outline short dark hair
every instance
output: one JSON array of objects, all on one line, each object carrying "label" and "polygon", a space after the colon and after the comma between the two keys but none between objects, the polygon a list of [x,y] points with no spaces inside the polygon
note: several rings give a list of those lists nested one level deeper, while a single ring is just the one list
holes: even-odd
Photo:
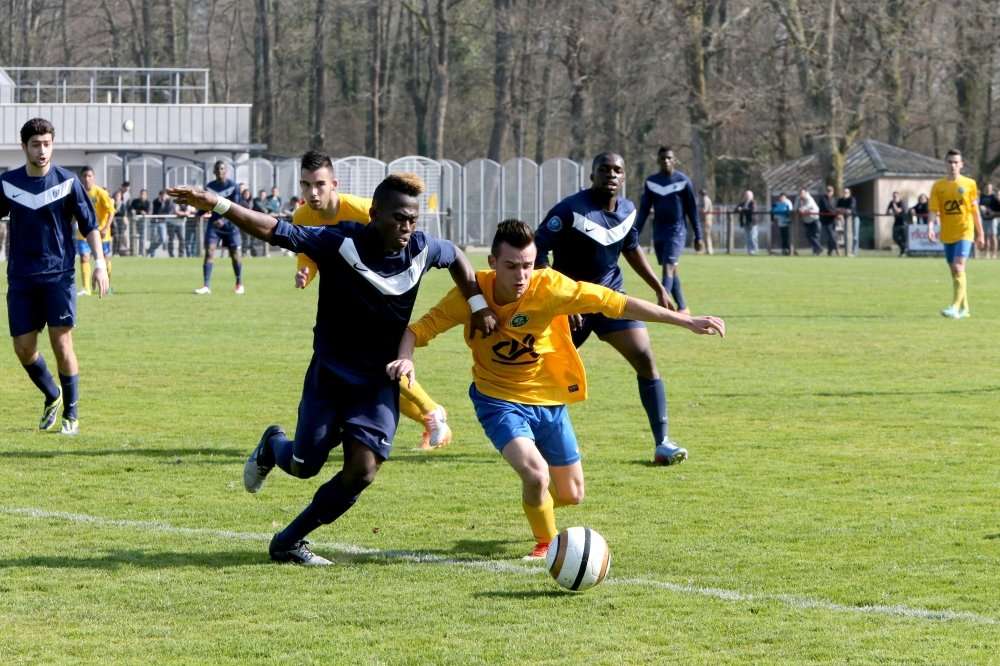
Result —
[{"label": "short dark hair", "polygon": [[325,167],[333,168],[332,160],[329,155],[314,150],[310,150],[303,155],[300,160],[300,168],[309,171],[313,171]]},{"label": "short dark hair", "polygon": [[81,175],[88,173],[88,172],[93,173],[95,172],[93,168],[90,166],[86,166],[81,169]]},{"label": "short dark hair", "polygon": [[130,187],[130,181],[126,180],[122,182],[121,186],[126,188]]},{"label": "short dark hair", "polygon": [[674,151],[672,147],[668,145],[662,145],[657,149],[657,154],[669,152],[670,152]]},{"label": "short dark hair", "polygon": [[408,196],[415,197],[419,196],[424,190],[425,185],[423,181],[418,175],[411,173],[396,173],[388,176],[376,187],[372,197],[374,203],[384,202],[390,193],[400,193]]},{"label": "short dark hair", "polygon": [[55,134],[55,130],[51,122],[45,119],[36,117],[29,120],[21,127],[20,132],[21,143],[26,145],[32,137],[40,135],[49,134],[54,138]]},{"label": "short dark hair", "polygon": [[505,243],[519,250],[525,248],[534,241],[534,234],[529,225],[522,221],[517,219],[506,219],[499,223],[492,242],[491,249],[491,253],[494,257],[497,256],[501,244]]},{"label": "short dark hair", "polygon": [[226,167],[227,166],[226,162],[220,159],[215,162],[213,166],[213,171],[217,170],[220,166]]},{"label": "short dark hair", "polygon": [[[946,154],[946,158],[956,156],[961,158],[962,156],[961,152],[957,149],[953,148],[948,150]],[[22,137],[23,135],[23,129],[22,131]]]},{"label": "short dark hair", "polygon": [[605,151],[596,155],[592,161],[592,172],[596,171],[599,162],[608,161],[612,158],[617,158],[621,160],[624,165],[624,158],[617,153],[609,151]]}]

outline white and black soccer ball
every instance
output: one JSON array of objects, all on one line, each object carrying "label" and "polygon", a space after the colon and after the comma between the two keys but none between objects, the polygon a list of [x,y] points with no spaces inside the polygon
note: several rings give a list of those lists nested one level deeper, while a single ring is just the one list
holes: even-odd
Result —
[{"label": "white and black soccer ball", "polygon": [[550,544],[546,556],[546,565],[549,572],[559,585],[571,591],[584,591],[599,584],[605,579],[610,567],[610,553],[606,540],[596,531],[586,527],[570,527],[558,534]]}]

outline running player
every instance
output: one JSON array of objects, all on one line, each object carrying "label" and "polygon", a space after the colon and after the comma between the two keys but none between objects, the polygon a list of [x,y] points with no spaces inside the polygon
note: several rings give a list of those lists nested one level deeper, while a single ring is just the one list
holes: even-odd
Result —
[{"label": "running player", "polygon": [[[338,192],[332,161],[329,156],[316,151],[310,151],[301,157],[300,187],[305,204],[296,209],[291,220],[294,224],[310,226],[334,225],[344,221],[366,224],[370,221],[371,199]],[[425,426],[421,441],[421,449],[429,449],[448,445],[453,437],[444,408],[435,402],[416,381],[411,385],[404,382],[400,386],[400,413]],[[305,288],[318,274],[318,265],[306,255],[300,253],[297,260],[296,287]]]},{"label": "running player", "polygon": [[953,303],[941,311],[942,316],[953,319],[966,318],[970,316],[967,293],[966,260],[970,255],[974,238],[976,245],[982,248],[984,241],[984,234],[978,208],[979,199],[976,182],[972,179],[961,175],[963,161],[960,151],[953,149],[946,153],[948,176],[938,180],[932,185],[929,206],[932,217],[928,226],[928,238],[933,243],[936,239],[935,225],[940,224],[940,237],[945,249],[945,255],[953,280]]},{"label": "running player", "polygon": [[398,382],[386,377],[385,366],[396,357],[399,341],[409,321],[422,274],[432,267],[448,267],[454,280],[468,299],[477,329],[487,336],[497,324],[477,284],[472,266],[451,242],[436,239],[415,230],[423,182],[413,174],[389,175],[374,191],[371,225],[343,222],[335,226],[307,227],[294,225],[231,203],[212,192],[183,187],[170,189],[171,196],[204,210],[213,210],[252,235],[289,250],[308,254],[327,275],[320,283],[312,360],[306,373],[294,440],[289,440],[279,425],[268,426],[244,467],[244,485],[249,492],[257,492],[275,465],[294,477],[307,478],[317,475],[334,447],[344,444],[343,468],[331,480],[319,487],[311,503],[287,527],[273,537],[268,550],[272,559],[306,565],[331,564],[310,550],[304,538],[321,525],[332,523],[355,503],[390,454],[398,419]]},{"label": "running player", "polygon": [[[96,184],[95,172],[89,165],[81,171],[82,184],[94,207],[101,238],[103,251],[106,262],[109,283],[112,269],[111,252],[112,239],[111,230],[115,212],[114,200],[106,190]],[[77,251],[80,256],[80,264],[82,284],[82,288],[77,292],[77,296],[91,295],[92,271],[90,256],[91,252],[89,244],[77,230]]]},{"label": "running player", "polygon": [[579,446],[565,405],[587,398],[586,376],[570,332],[566,315],[598,312],[608,318],[627,318],[678,325],[698,334],[725,335],[725,323],[717,317],[690,317],[596,284],[577,282],[548,267],[534,271],[536,252],[531,229],[523,222],[508,219],[499,225],[492,244],[489,265],[494,270],[478,272],[477,279],[488,304],[500,322],[497,334],[488,339],[473,338],[468,310],[459,291],[453,289],[434,308],[406,330],[400,343],[399,358],[387,366],[388,376],[413,378],[413,347],[422,346],[441,333],[457,325],[465,325],[466,341],[474,356],[473,379],[469,392],[478,418],[488,438],[519,476],[522,482],[522,505],[537,544],[526,559],[543,558],[556,532],[553,506],[579,504],[584,496],[584,479]]},{"label": "running player", "polygon": [[[108,290],[108,275],[93,205],[75,174],[51,163],[55,131],[49,120],[34,118],[25,123],[20,130],[21,143],[26,159],[25,166],[0,174],[0,217],[10,215],[10,255],[7,270],[8,283],[7,302],[9,327],[15,353],[29,376],[45,397],[39,429],[48,431],[57,423],[59,406],[63,406],[61,434],[78,435],[79,368],[73,345],[72,334],[76,313],[75,267],[74,218],[81,233],[85,236],[94,257],[93,283],[102,298]],[[58,368],[60,386],[56,385],[37,346],[37,335],[46,325]]]},{"label": "running player", "polygon": [[[593,159],[591,176],[592,186],[566,198],[548,212],[536,233],[537,267],[547,267],[549,251],[554,255],[553,268],[574,280],[596,283],[617,291],[623,291],[624,278],[617,263],[623,255],[635,271],[654,291],[661,306],[670,307],[670,298],[665,287],[659,282],[639,243],[635,206],[631,201],[618,195],[625,178],[624,160],[615,153],[602,153]],[[665,465],[680,463],[687,458],[687,451],[669,438],[668,412],[665,389],[657,369],[648,332],[642,322],[608,317],[598,312],[581,317],[575,316],[570,320],[575,346],[581,346],[592,332],[616,349],[636,370],[640,401],[647,415],[653,437],[654,461]]]},{"label": "running player", "polygon": [[676,159],[674,152],[670,147],[663,146],[658,149],[657,158],[660,165],[660,171],[646,179],[640,201],[636,226],[640,234],[649,214],[653,211],[653,243],[657,259],[662,268],[662,282],[681,312],[687,313],[688,309],[682,290],[678,269],[679,261],[686,242],[686,227],[689,222],[695,235],[695,251],[702,251],[702,233],[698,218],[698,211],[693,184],[685,174],[675,169]]},{"label": "running player", "polygon": [[[228,248],[235,276],[234,294],[241,295],[246,292],[242,281],[241,238],[240,230],[230,222],[213,211],[205,227],[204,240],[205,254],[203,264],[203,286],[195,290],[194,294],[203,295],[211,294],[210,284],[213,270],[215,249],[220,242]],[[227,177],[228,167],[224,161],[218,160],[214,165],[215,180],[208,182],[205,188],[213,191],[220,197],[235,203],[239,203],[240,193],[236,183]]]}]

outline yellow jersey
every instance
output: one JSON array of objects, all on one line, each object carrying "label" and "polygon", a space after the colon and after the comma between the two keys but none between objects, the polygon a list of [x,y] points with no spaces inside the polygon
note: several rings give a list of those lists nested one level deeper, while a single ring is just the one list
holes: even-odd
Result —
[{"label": "yellow jersey", "polygon": [[464,325],[464,339],[472,352],[474,363],[472,371],[476,388],[485,395],[508,401],[534,405],[559,405],[586,400],[587,390],[585,370],[572,339],[567,315],[599,312],[613,318],[622,317],[628,296],[599,285],[575,281],[550,268],[535,270],[523,296],[514,303],[499,306],[494,299],[495,271],[479,271],[476,278],[490,308],[497,316],[499,325],[496,333],[485,339],[480,335],[470,340],[470,307],[456,287],[418,321],[408,327],[416,336],[416,346],[424,346],[437,335],[459,324]]},{"label": "yellow jersey", "polygon": [[[295,211],[292,218],[292,224],[304,226],[314,226],[335,225],[343,221],[348,221],[366,224],[371,220],[369,212],[372,205],[372,199],[338,192],[339,203],[335,214],[331,219],[323,216],[324,211],[315,210],[306,204],[299,206]],[[307,266],[309,270],[309,275],[306,281],[306,287],[313,280],[318,273],[318,265],[304,254],[297,254],[297,271]]]},{"label": "yellow jersey", "polygon": [[[96,185],[86,192],[94,205],[96,216],[96,221],[101,234],[101,238],[102,242],[111,242],[111,224],[115,210],[114,200],[107,191],[99,186]],[[83,240],[84,238],[77,229],[77,240]]]},{"label": "yellow jersey", "polygon": [[978,213],[979,195],[976,183],[973,179],[960,175],[955,181],[945,178],[937,180],[932,186],[929,203],[929,210],[940,215],[940,238],[942,243],[953,243],[962,240],[975,240],[975,217]]}]

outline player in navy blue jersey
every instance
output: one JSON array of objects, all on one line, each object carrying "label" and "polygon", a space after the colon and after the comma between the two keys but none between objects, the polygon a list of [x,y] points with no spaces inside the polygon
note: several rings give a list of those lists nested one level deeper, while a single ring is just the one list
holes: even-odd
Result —
[{"label": "player in navy blue jersey", "polygon": [[[656,292],[658,304],[664,307],[672,306],[666,289],[659,281],[640,247],[634,203],[618,194],[625,180],[624,160],[615,153],[601,153],[593,159],[591,178],[592,186],[560,201],[544,218],[534,240],[538,250],[536,267],[547,267],[549,251],[553,254],[552,268],[575,280],[595,283],[622,292],[624,281],[617,261],[623,255],[635,271]],[[616,349],[636,370],[640,399],[647,415],[653,435],[654,461],[659,464],[675,464],[687,459],[687,451],[669,439],[668,413],[664,386],[657,369],[648,332],[642,322],[626,319],[612,319],[596,313],[570,318],[574,342],[578,348],[593,333]]]},{"label": "player in navy blue jersey", "polygon": [[675,169],[676,158],[671,147],[661,146],[657,154],[660,171],[646,179],[640,201],[636,225],[640,234],[651,210],[653,214],[653,239],[654,249],[662,269],[662,282],[681,312],[690,313],[682,291],[678,268],[680,256],[685,246],[687,224],[690,223],[694,234],[696,251],[702,250],[702,234],[693,184],[685,174]]},{"label": "player in navy blue jersey", "polygon": [[[241,238],[240,230],[231,222],[213,212],[206,225],[204,239],[203,286],[193,292],[199,295],[206,295],[211,293],[210,285],[212,276],[215,250],[220,243],[228,248],[235,276],[234,294],[241,295],[246,292],[242,281]],[[214,165],[215,180],[206,183],[206,189],[211,190],[219,196],[235,203],[239,202],[239,190],[236,183],[227,177],[228,167],[224,161],[218,160]]]},{"label": "player in navy blue jersey", "polygon": [[[63,406],[61,434],[78,435],[79,368],[73,346],[72,333],[76,315],[75,262],[75,238],[73,219],[89,245],[94,258],[93,285],[101,297],[108,292],[108,276],[94,206],[76,175],[51,163],[55,131],[50,122],[39,117],[26,122],[19,132],[27,164],[0,175],[0,217],[10,215],[10,246],[7,301],[9,326],[15,352],[29,376],[46,398],[39,429],[48,431],[57,423],[59,406]],[[47,325],[58,368],[59,386],[55,382],[37,348],[38,333]]]},{"label": "player in navy blue jersey", "polygon": [[311,552],[304,537],[321,525],[332,523],[353,505],[362,491],[371,484],[381,464],[389,457],[398,420],[399,384],[387,376],[386,365],[396,360],[399,342],[409,322],[422,274],[432,267],[447,268],[469,303],[475,328],[487,336],[497,324],[482,295],[471,264],[450,241],[439,240],[416,230],[422,181],[413,174],[389,175],[374,191],[368,226],[346,221],[334,226],[297,226],[230,203],[211,192],[178,187],[169,191],[180,203],[190,203],[203,210],[213,209],[252,235],[294,252],[304,253],[317,264],[325,279],[320,281],[312,360],[306,373],[294,440],[289,440],[279,425],[268,426],[244,467],[244,485],[249,492],[257,492],[275,465],[294,477],[309,478],[319,473],[333,447],[344,445],[344,461],[341,471],[319,488],[307,508],[272,539],[269,549],[271,559],[307,565],[330,564],[327,560]]}]

